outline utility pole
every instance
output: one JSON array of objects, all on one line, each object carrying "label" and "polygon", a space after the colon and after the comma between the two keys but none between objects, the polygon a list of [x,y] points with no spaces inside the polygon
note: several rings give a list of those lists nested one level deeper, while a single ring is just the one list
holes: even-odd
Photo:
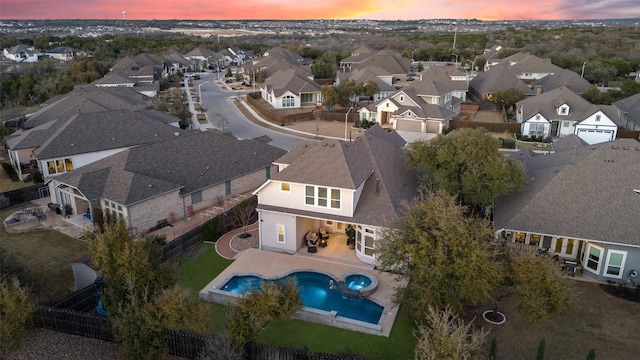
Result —
[{"label": "utility pole", "polygon": [[586,61],[584,62],[583,63],[581,74],[581,77],[584,78],[584,74],[585,68],[587,62]]}]

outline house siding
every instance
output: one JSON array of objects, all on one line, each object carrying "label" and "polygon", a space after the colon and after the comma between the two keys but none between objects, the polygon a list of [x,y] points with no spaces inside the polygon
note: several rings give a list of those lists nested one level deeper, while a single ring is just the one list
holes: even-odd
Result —
[{"label": "house siding", "polygon": [[[259,226],[261,249],[278,252],[283,252],[291,254],[295,253],[298,248],[302,245],[302,237],[304,233],[300,234],[302,227],[298,229],[295,215],[263,211],[259,211]],[[285,225],[285,244],[277,242],[277,225]]]},{"label": "house siding", "polygon": [[305,205],[305,184],[291,183],[290,192],[285,192],[280,190],[280,186],[281,182],[277,181],[272,181],[260,190],[260,204],[275,206],[305,211],[310,211],[327,214],[352,217],[353,215],[353,206],[354,190],[349,190],[341,189],[341,209],[337,209],[314,206]]},{"label": "house siding", "polygon": [[[629,272],[632,270],[637,270],[640,274],[640,248],[613,244],[608,244],[593,242],[588,242],[583,246],[583,252],[581,258],[584,269],[587,258],[586,249],[588,248],[587,244],[589,243],[604,248],[604,250],[600,262],[600,268],[598,274],[595,274],[587,270],[583,270],[584,275],[601,282],[609,282],[624,283],[631,279],[636,285],[640,284],[640,276],[634,279],[629,276]],[[624,265],[621,271],[622,277],[621,279],[603,275],[606,273],[606,263],[608,255],[611,250],[623,251],[627,253]]]},{"label": "house siding", "polygon": [[45,178],[52,176],[56,176],[58,174],[50,174],[47,165],[48,161],[56,160],[66,158],[71,158],[73,163],[73,168],[76,169],[113,155],[128,149],[126,148],[120,148],[116,149],[112,149],[103,151],[80,154],[73,155],[53,158],[43,159],[39,159],[39,166]]}]

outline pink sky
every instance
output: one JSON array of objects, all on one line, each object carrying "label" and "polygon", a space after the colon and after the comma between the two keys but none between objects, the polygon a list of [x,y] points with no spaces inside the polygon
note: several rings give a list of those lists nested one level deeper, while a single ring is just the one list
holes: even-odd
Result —
[{"label": "pink sky", "polygon": [[640,18],[640,0],[495,0],[491,1],[471,0],[324,0],[317,1],[283,0],[131,0],[0,0],[0,19],[122,19],[122,11],[127,11],[127,19],[136,20],[165,19],[201,19],[221,20],[244,19],[404,19],[475,18],[484,20],[505,19],[515,20],[530,19],[593,19],[616,18]]}]

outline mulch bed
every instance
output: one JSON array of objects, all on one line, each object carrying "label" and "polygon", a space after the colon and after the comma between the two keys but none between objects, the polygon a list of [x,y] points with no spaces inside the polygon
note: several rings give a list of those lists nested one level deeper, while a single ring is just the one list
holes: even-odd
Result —
[{"label": "mulch bed", "polygon": [[611,285],[601,284],[599,287],[609,294],[616,297],[629,301],[636,302],[640,303],[640,288],[636,286],[637,287],[630,287],[619,285]]}]

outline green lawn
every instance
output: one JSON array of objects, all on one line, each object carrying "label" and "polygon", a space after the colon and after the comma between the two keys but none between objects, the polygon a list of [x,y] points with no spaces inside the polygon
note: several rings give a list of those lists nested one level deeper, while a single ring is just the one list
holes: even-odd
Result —
[{"label": "green lawn", "polygon": [[[404,312],[400,311],[395,323],[392,333],[389,338],[361,333],[313,323],[296,320],[281,321],[268,324],[257,340],[261,343],[286,347],[305,348],[313,351],[340,354],[355,354],[368,357],[372,359],[388,359],[401,360],[414,358],[415,341],[412,332],[415,327],[413,323]],[[218,256],[214,244],[205,244],[209,248],[195,259],[189,260],[183,258],[179,259],[180,268],[179,281],[181,285],[191,290],[194,296],[233,261]],[[211,304],[213,323],[217,325],[223,324],[225,318],[224,307],[216,304]]]},{"label": "green lawn", "polygon": [[[72,238],[53,230],[36,230],[20,233],[7,233],[2,225],[0,232],[0,246],[8,252],[17,256],[20,261],[29,267],[38,280],[38,288],[34,290],[41,300],[47,300],[68,294],[67,288],[73,284],[73,276],[70,262],[88,254],[86,242]],[[4,219],[19,208],[15,207],[0,211],[0,219]]]}]

